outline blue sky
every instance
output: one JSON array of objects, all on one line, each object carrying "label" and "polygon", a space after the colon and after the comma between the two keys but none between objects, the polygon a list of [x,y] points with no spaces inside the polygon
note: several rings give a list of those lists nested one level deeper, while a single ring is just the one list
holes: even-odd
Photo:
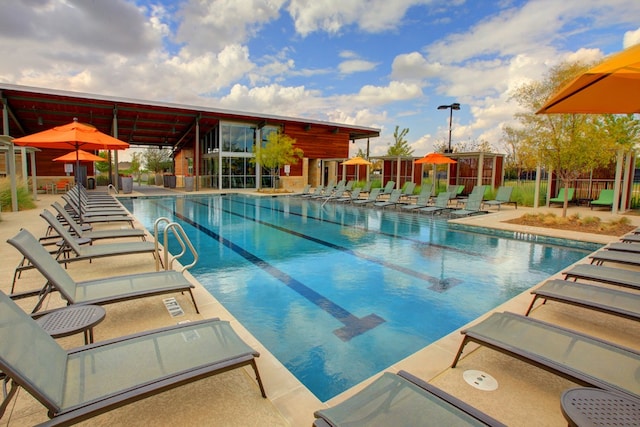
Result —
[{"label": "blue sky", "polygon": [[[438,105],[459,102],[462,110],[453,112],[453,143],[486,140],[498,151],[503,151],[502,127],[512,123],[516,108],[509,95],[521,84],[542,78],[549,68],[564,60],[595,61],[640,42],[640,0],[532,0],[528,1],[436,0],[76,0],[3,0],[0,22],[0,81],[30,86],[298,117],[382,128],[381,137],[371,143],[372,155],[385,154],[396,125],[410,129],[407,138],[416,155],[423,155],[448,138],[448,111],[437,110]],[[367,143],[361,142],[352,147],[352,154]]]}]

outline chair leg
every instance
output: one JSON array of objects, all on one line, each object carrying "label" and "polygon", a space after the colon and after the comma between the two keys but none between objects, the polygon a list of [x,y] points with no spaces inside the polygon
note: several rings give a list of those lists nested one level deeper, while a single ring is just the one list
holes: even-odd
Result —
[{"label": "chair leg", "polygon": [[[17,391],[19,386],[13,381],[3,373],[0,373],[0,378],[2,379],[3,383],[2,389],[3,393],[3,400],[0,406],[0,418],[3,416],[10,401]],[[7,383],[11,381],[11,387],[7,392]]]}]

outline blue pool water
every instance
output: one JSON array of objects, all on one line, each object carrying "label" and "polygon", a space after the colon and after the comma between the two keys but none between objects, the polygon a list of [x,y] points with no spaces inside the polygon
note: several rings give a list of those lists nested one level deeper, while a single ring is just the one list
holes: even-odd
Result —
[{"label": "blue pool water", "polygon": [[[155,219],[162,216],[172,218],[181,224],[198,250],[200,260],[190,272],[305,385],[321,400],[326,400],[424,347],[585,256],[589,250],[540,243],[454,229],[444,220],[418,214],[353,207],[286,197],[254,197],[239,195],[210,195],[206,196],[126,199],[121,200],[151,232]],[[170,246],[171,253],[178,253],[180,248]]]}]

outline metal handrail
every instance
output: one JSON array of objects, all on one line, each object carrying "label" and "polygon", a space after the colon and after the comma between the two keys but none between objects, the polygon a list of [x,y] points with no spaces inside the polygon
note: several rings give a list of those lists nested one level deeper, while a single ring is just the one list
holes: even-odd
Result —
[{"label": "metal handrail", "polygon": [[[198,254],[181,225],[175,222],[171,222],[169,218],[161,217],[154,222],[154,232],[156,255],[156,269],[158,272],[160,268],[159,245],[159,240],[158,232],[161,223],[166,223],[163,232],[164,260],[164,266],[166,270],[172,269],[174,261],[179,259],[186,254],[187,248],[191,251],[193,258],[193,262],[181,268],[180,273],[194,266],[198,260]],[[181,252],[169,259],[168,242],[168,236],[170,230],[181,247]]]}]

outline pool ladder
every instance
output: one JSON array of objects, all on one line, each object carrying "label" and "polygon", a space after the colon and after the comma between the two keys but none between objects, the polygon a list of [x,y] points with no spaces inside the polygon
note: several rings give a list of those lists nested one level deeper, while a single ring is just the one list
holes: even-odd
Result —
[{"label": "pool ladder", "polygon": [[[154,232],[156,256],[156,271],[159,271],[161,266],[159,242],[159,233],[162,232],[162,239],[164,250],[164,261],[162,264],[167,271],[173,269],[173,262],[179,259],[186,254],[187,248],[193,254],[193,260],[190,264],[183,266],[180,273],[194,266],[198,260],[198,254],[181,225],[165,217],[159,217],[154,223]],[[172,232],[174,237],[181,247],[181,252],[169,259],[168,242],[169,232]],[[161,231],[160,227],[162,223],[166,224],[163,230]]]}]

